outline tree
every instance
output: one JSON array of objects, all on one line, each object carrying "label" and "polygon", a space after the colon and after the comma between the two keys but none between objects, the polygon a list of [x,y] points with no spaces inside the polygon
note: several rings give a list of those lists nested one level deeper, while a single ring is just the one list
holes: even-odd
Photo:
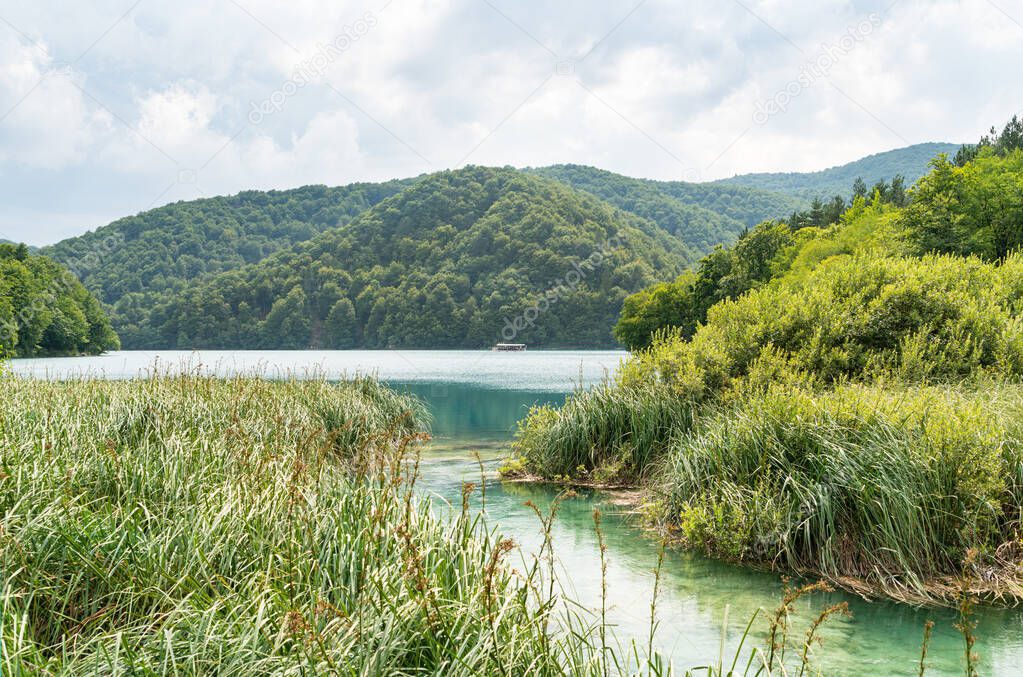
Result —
[{"label": "tree", "polygon": [[650,345],[655,332],[668,328],[678,329],[685,336],[691,336],[696,328],[695,298],[693,284],[696,278],[695,273],[687,273],[671,283],[661,283],[625,298],[619,319],[613,330],[615,338],[631,350],[643,349]]},{"label": "tree", "polygon": [[276,337],[272,345],[277,348],[299,350],[308,348],[310,344],[310,322],[306,307],[306,299],[305,294],[300,287],[296,286],[291,289],[286,296],[275,301],[270,312],[263,324],[262,333],[264,337]]},{"label": "tree", "polygon": [[355,307],[348,298],[341,298],[333,306],[328,313],[324,327],[326,335],[326,347],[332,349],[346,349],[355,346],[357,340]]},{"label": "tree", "polygon": [[853,184],[853,197],[856,198],[857,197],[866,198],[867,194],[867,187],[865,182],[861,177],[857,177]]},{"label": "tree", "polygon": [[901,175],[897,173],[892,180],[890,190],[890,199],[891,203],[898,207],[904,207],[908,202],[908,196],[905,184],[905,178]]},{"label": "tree", "polygon": [[1023,122],[1015,114],[999,134],[995,127],[991,127],[989,134],[982,136],[978,144],[967,144],[960,147],[953,160],[953,164],[958,167],[963,167],[977,158],[986,148],[995,154],[1003,156],[1015,150],[1023,149]]},{"label": "tree", "polygon": [[933,172],[920,181],[914,190],[912,203],[903,214],[902,223],[908,237],[919,253],[935,252],[963,255],[976,255],[988,260],[1000,260],[1023,245],[1023,171],[1023,150],[1014,150],[1001,157],[986,148],[973,161],[959,168],[944,157],[935,159]]}]

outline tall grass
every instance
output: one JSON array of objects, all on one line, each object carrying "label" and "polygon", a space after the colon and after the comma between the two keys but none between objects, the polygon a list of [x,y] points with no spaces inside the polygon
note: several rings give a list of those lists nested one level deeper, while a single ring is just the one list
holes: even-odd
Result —
[{"label": "tall grass", "polygon": [[668,519],[692,545],[724,557],[779,563],[792,569],[814,571],[835,579],[850,576],[876,584],[895,594],[937,592],[953,602],[960,591],[948,580],[963,575],[986,581],[989,592],[1021,596],[1023,589],[1016,570],[1019,555],[1020,511],[1023,501],[1023,388],[1005,386],[969,392],[937,387],[897,390],[848,386],[821,394],[799,390],[771,392],[708,416],[666,454],[662,485]]},{"label": "tall grass", "polygon": [[[546,513],[536,508],[546,535],[544,546],[526,569],[517,573],[507,561],[516,544],[489,530],[470,504],[475,488],[466,484],[462,511],[440,520],[414,492],[425,415],[419,402],[365,379],[342,383],[214,379],[187,375],[125,382],[81,381],[58,383],[3,379],[0,418],[0,675],[155,674],[563,675],[674,674],[669,662],[653,652],[657,589],[651,604],[651,635],[647,648],[618,645],[605,618],[561,599],[550,533],[563,493]],[[787,622],[771,635],[771,647],[791,646],[788,660],[753,645],[752,620],[731,662],[730,675],[792,674],[810,667],[808,645],[827,614],[811,625],[806,640],[791,639]],[[727,660],[719,655],[717,663],[685,674],[724,675]]]},{"label": "tall grass", "polygon": [[675,434],[691,427],[694,409],[690,404],[672,395],[666,388],[654,384],[624,389],[608,383],[571,395],[561,408],[546,406],[535,408],[520,422],[514,448],[531,473],[544,477],[591,475],[598,481],[635,480],[668,448]]},{"label": "tall grass", "polygon": [[414,497],[407,458],[424,423],[420,404],[368,380],[339,384],[183,377],[119,383],[84,381],[60,384],[7,380],[0,415],[0,471],[1,671],[4,675],[43,674],[561,674],[569,659],[587,664],[587,647],[541,641],[544,617],[502,560],[508,549],[474,517],[442,522]]},{"label": "tall grass", "polygon": [[1023,582],[1018,573],[1023,554],[1023,387],[996,383],[970,386],[839,386],[826,392],[788,383],[749,391],[723,401],[699,404],[672,397],[656,385],[606,387],[574,396],[560,409],[541,409],[520,424],[517,448],[526,470],[548,478],[589,481],[610,467],[621,478],[647,478],[664,526],[693,547],[727,559],[757,562],[824,576],[901,597],[919,596],[955,603],[963,575],[975,581],[975,593],[1023,599]]}]

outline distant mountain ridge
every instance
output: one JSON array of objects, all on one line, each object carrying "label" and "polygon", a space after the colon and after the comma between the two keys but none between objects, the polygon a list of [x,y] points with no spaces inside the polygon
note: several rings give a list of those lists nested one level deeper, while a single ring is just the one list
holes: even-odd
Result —
[{"label": "distant mountain ridge", "polygon": [[846,164],[814,172],[772,173],[751,173],[713,182],[709,185],[729,185],[750,187],[780,193],[805,200],[817,198],[825,199],[838,195],[848,199],[854,181],[861,177],[869,187],[881,180],[890,180],[900,173],[906,180],[906,185],[911,185],[927,172],[930,160],[942,153],[953,156],[962,144],[934,142],[917,144],[902,148],[874,154]]}]

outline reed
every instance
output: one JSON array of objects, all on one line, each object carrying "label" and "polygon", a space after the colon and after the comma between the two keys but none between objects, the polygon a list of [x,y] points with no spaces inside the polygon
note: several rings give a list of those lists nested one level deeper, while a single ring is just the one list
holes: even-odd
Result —
[{"label": "reed", "polygon": [[709,415],[665,455],[662,482],[666,517],[689,545],[728,559],[781,563],[793,571],[811,571],[835,580],[849,575],[893,594],[927,595],[955,604],[959,590],[946,582],[959,577],[986,582],[989,594],[1014,600],[1023,594],[1011,547],[1020,529],[1020,509],[1023,504],[1023,405],[1019,386],[1002,386],[970,391],[945,386],[892,389],[846,386],[824,393],[796,390],[772,391]]},{"label": "reed", "polygon": [[604,484],[634,481],[643,475],[653,461],[659,457],[678,433],[690,428],[694,409],[657,384],[636,388],[619,388],[611,384],[604,384],[587,391],[580,391],[570,396],[561,408],[546,406],[534,408],[519,424],[514,449],[531,473],[549,479],[572,476],[578,479],[595,479]]},{"label": "reed", "polygon": [[825,391],[783,383],[722,401],[698,403],[682,401],[656,385],[607,387],[573,396],[562,408],[539,410],[521,424],[516,449],[528,471],[549,479],[587,483],[609,466],[619,471],[619,478],[640,478],[653,495],[660,523],[687,545],[723,559],[764,563],[835,580],[856,579],[875,591],[899,598],[929,599],[955,605],[961,576],[977,581],[978,592],[1007,601],[1023,598],[1015,536],[1023,527],[1023,386],[1000,382],[965,385],[841,385]]}]

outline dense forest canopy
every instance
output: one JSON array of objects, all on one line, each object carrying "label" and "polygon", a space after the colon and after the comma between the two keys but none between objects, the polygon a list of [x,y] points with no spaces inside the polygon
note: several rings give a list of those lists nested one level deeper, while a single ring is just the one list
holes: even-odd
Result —
[{"label": "dense forest canopy", "polygon": [[[154,309],[166,307],[208,278],[239,269],[348,222],[386,198],[414,184],[417,179],[379,184],[357,184],[340,188],[313,186],[287,191],[247,192],[236,195],[174,204],[120,220],[98,230],[45,248],[44,253],[60,261],[75,263],[75,271],[105,303],[126,348],[177,346],[178,333],[168,334],[165,317],[153,318]],[[787,198],[729,187],[704,191],[696,197],[677,198],[661,191],[656,184],[581,167],[571,176],[553,167],[549,173],[569,184],[585,179],[592,193],[647,222],[647,231],[662,230],[675,235],[669,269],[652,271],[655,280],[670,276],[679,261],[687,266],[719,242],[730,242],[745,226],[746,220],[786,211],[796,204]],[[371,274],[354,264],[339,266],[349,275]],[[352,339],[333,341],[318,335],[313,344],[347,345]],[[338,308],[334,324],[352,319],[346,308]],[[714,205],[721,213],[697,205],[698,200]],[[604,334],[592,345],[606,345],[610,339]],[[621,299],[607,298],[605,304],[616,308]],[[409,285],[417,287],[423,280],[409,280]],[[372,344],[386,345],[389,341],[374,339]],[[393,339],[407,345],[409,337]],[[588,177],[607,188],[601,191]],[[289,338],[280,345],[295,345]],[[734,212],[742,221],[725,213]],[[566,187],[566,195],[576,192]],[[394,287],[393,278],[385,286]]]},{"label": "dense forest canopy", "polygon": [[0,357],[97,353],[119,347],[119,341],[97,299],[87,291],[70,271],[49,258],[32,254],[25,245],[0,244]]},{"label": "dense forest canopy", "polygon": [[734,298],[769,281],[777,276],[783,263],[778,258],[783,251],[789,251],[822,229],[837,223],[854,204],[860,211],[867,206],[904,205],[907,199],[900,176],[891,184],[882,182],[874,186],[873,193],[867,198],[865,188],[855,187],[852,205],[838,195],[826,203],[816,198],[808,209],[793,213],[787,221],[765,221],[742,233],[731,247],[718,246],[698,262],[694,269],[686,272],[675,281],[659,283],[626,299],[621,317],[614,330],[616,338],[632,349],[647,347],[658,330],[671,327],[690,337],[711,307],[723,299]]},{"label": "dense forest canopy", "polygon": [[677,275],[688,262],[685,245],[653,223],[553,181],[513,170],[474,167],[431,175],[343,226],[251,266],[200,281],[154,310],[153,332],[146,344],[185,347],[288,348],[484,347],[510,339],[542,347],[613,346],[610,330],[624,297],[668,274]]},{"label": "dense forest canopy", "polygon": [[921,143],[902,148],[875,154],[847,164],[815,172],[791,173],[758,173],[741,175],[717,181],[714,185],[731,185],[758,188],[809,200],[816,198],[825,199],[836,194],[848,200],[853,197],[849,189],[857,178],[871,184],[901,175],[910,186],[928,171],[928,162],[939,154],[954,154],[960,146],[955,144],[945,143]]},{"label": "dense forest canopy", "polygon": [[718,212],[677,198],[663,192],[653,182],[623,176],[589,167],[574,165],[559,165],[535,170],[537,174],[561,181],[579,190],[583,190],[622,209],[654,221],[664,229],[680,238],[691,251],[694,260],[718,244],[732,241],[747,226],[744,222],[723,212]]},{"label": "dense forest canopy", "polygon": [[1023,160],[1019,151],[1008,151],[1001,155],[987,148],[966,165],[959,168],[942,155],[932,161],[932,171],[907,193],[899,176],[891,183],[878,183],[868,194],[860,181],[851,205],[838,197],[826,204],[816,200],[810,210],[793,214],[786,222],[768,221],[743,234],[732,247],[715,249],[694,268],[673,282],[658,284],[627,299],[615,331],[619,340],[633,348],[645,348],[659,330],[671,328],[680,332],[683,338],[691,337],[711,307],[723,300],[734,299],[781,276],[806,272],[828,257],[869,249],[914,256],[932,253],[975,255],[990,261],[1000,260],[1023,244]]}]

